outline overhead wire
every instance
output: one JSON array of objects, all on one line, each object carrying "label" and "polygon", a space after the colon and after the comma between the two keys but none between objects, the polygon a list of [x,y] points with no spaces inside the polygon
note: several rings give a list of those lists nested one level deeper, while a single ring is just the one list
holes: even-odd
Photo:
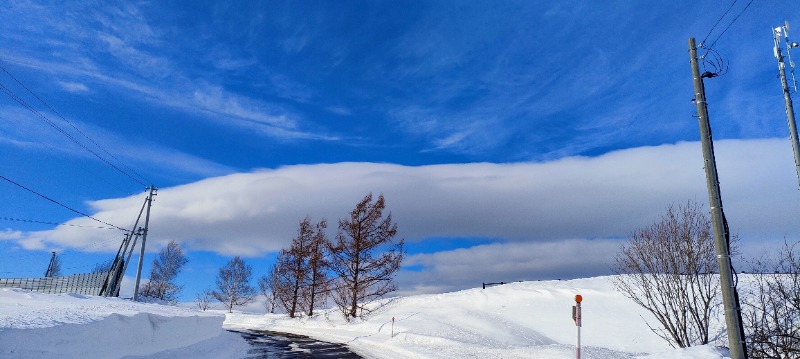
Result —
[{"label": "overhead wire", "polygon": [[0,220],[21,222],[28,223],[46,224],[51,225],[64,226],[85,228],[106,229],[112,229],[117,230],[118,228],[102,226],[93,226],[79,225],[63,223],[51,222],[34,220],[26,219],[22,219],[10,217],[0,217]]},{"label": "overhead wire", "polygon": [[[739,13],[712,42],[711,45],[707,47],[704,46],[702,47],[708,49],[703,56],[704,58],[708,53],[714,46],[717,42],[731,27],[752,4],[755,0],[750,0],[747,4]],[[730,11],[730,7],[720,19],[720,20]],[[700,44],[704,45],[705,40]],[[733,6],[732,3],[731,7]],[[713,31],[713,26],[712,29]]]},{"label": "overhead wire", "polygon": [[717,27],[722,21],[733,9],[738,0],[734,0],[725,12],[719,18],[700,43],[698,47],[706,49],[705,53],[700,58],[704,71],[701,76],[707,78],[711,78],[727,74],[729,66],[723,57],[714,47],[720,39],[745,12],[752,4],[754,0],[750,0],[713,40],[710,45],[706,44],[709,38]]},{"label": "overhead wire", "polygon": [[716,27],[728,13],[734,6],[738,0],[734,0],[731,4],[729,8],[723,13],[714,25],[709,31],[708,33],[700,43],[700,47],[704,47],[703,46],[708,38]]},{"label": "overhead wire", "polygon": [[[70,260],[75,253],[92,250],[120,240],[120,234],[111,237],[73,248],[69,248],[55,252],[62,262],[61,271],[71,271],[85,268],[96,267],[99,263],[83,264],[79,264],[67,267],[64,267],[64,260]],[[3,262],[8,262],[8,259],[15,261],[25,261],[29,263],[33,260],[40,260],[43,264],[51,255],[50,251],[28,251],[21,253],[14,253],[6,252],[0,253],[0,258],[4,258]],[[34,275],[41,272],[37,269],[30,268],[30,265],[26,265],[27,270],[20,270],[19,268],[9,271],[0,271],[0,274],[27,275]]]},{"label": "overhead wire", "polygon": [[120,227],[98,219],[92,216],[77,210],[68,206],[49,197],[35,191],[0,174],[0,178],[40,197],[58,205],[73,212],[90,219],[108,226],[124,231],[129,232],[129,230]]},{"label": "overhead wire", "polygon": [[0,82],[0,90],[1,90],[14,100],[40,118],[52,127],[79,146],[93,155],[97,158],[111,167],[136,182],[144,186],[148,186],[146,184],[118,167],[79,141],[56,124],[46,116],[34,108]]},{"label": "overhead wire", "polygon": [[[75,130],[97,147],[103,151],[107,155],[114,159],[129,171],[139,177],[143,181],[140,181],[132,176],[113,165],[107,162],[105,162],[140,184],[146,186],[144,182],[148,182],[144,177],[128,166],[122,161],[111,153],[97,142],[82,131],[70,121],[64,117],[56,110],[34,92],[27,86],[19,80],[4,67],[0,64],[0,69],[37,99],[60,118],[68,124]],[[63,134],[67,135],[71,140],[76,141],[73,139],[63,131],[58,130]],[[91,152],[97,156],[94,152],[90,151]]]},{"label": "overhead wire", "polygon": [[[722,55],[716,50],[712,48],[707,54],[712,56],[706,56],[701,60],[703,60],[702,64],[704,71],[703,76],[710,77],[714,77],[721,76],[727,74],[729,68],[728,64],[724,59]],[[706,68],[707,66],[711,68],[711,71],[707,71]]]},{"label": "overhead wire", "polygon": [[[0,64],[0,68],[12,79],[51,111],[68,124],[76,131],[95,146],[101,150],[109,157],[117,161],[126,171],[119,167],[90,148],[65,130],[14,92],[12,89],[0,82],[0,90],[12,99],[38,117],[60,133],[85,150],[112,168],[141,185],[146,186],[146,179],[140,174],[128,166],[117,157],[112,154],[104,147],[81,130],[74,124],[63,116],[4,67]],[[115,229],[127,232],[131,231],[98,219],[92,216],[73,208],[23,185],[7,177],[0,175],[2,179],[42,198],[73,212],[97,222],[104,224],[104,227],[98,226],[88,226],[31,220],[8,217],[0,217],[0,219],[31,223],[52,224],[52,225],[104,229]]]}]

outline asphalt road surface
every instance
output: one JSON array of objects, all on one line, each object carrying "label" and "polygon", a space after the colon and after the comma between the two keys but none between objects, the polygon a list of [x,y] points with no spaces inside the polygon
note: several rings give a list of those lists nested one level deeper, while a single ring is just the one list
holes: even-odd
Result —
[{"label": "asphalt road surface", "polygon": [[324,342],[311,338],[299,335],[269,331],[260,331],[252,330],[250,331],[236,331],[241,335],[251,344],[252,348],[248,351],[248,355],[244,359],[307,358],[335,358],[356,359],[361,357],[352,352],[344,345]]}]

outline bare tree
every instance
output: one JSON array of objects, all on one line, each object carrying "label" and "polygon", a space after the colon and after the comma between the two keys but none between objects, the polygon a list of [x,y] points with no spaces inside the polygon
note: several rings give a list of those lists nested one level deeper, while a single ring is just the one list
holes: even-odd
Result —
[{"label": "bare tree", "polygon": [[114,259],[110,259],[96,264],[95,265],[92,270],[91,273],[103,273],[110,272],[114,262]]},{"label": "bare tree", "polygon": [[327,221],[323,219],[316,224],[312,238],[307,251],[308,261],[308,282],[306,292],[306,307],[308,310],[307,315],[313,316],[313,310],[321,303],[325,301],[329,288],[329,283],[327,273],[329,263],[326,257],[325,252],[330,243],[325,234],[327,226]]},{"label": "bare tree", "polygon": [[181,246],[176,241],[170,241],[166,247],[162,249],[154,260],[150,275],[149,281],[140,288],[141,295],[152,298],[174,303],[177,299],[182,286],[175,284],[175,280],[183,267],[188,261],[184,254]]},{"label": "bare tree", "polygon": [[252,267],[248,265],[238,256],[237,256],[220,268],[216,283],[219,291],[212,291],[212,296],[217,300],[223,303],[231,314],[233,306],[245,305],[256,299],[256,289],[249,284],[252,273]]},{"label": "bare tree", "polygon": [[747,332],[747,342],[748,356],[755,359],[766,358],[800,358],[800,253],[798,253],[798,243],[790,244],[786,242],[781,250],[778,260],[771,265],[765,260],[757,261],[754,266],[757,272],[753,274],[753,280],[750,293],[744,297],[743,303]]},{"label": "bare tree", "polygon": [[651,225],[634,231],[616,258],[614,283],[617,289],[653,315],[660,325],[655,327],[648,323],[652,331],[669,342],[672,346],[683,347],[708,343],[712,338],[709,332],[709,324],[721,305],[719,297],[720,287],[718,276],[712,274],[717,271],[713,238],[710,221],[702,211],[702,206],[689,200],[685,206],[668,207],[665,214]]},{"label": "bare tree", "polygon": [[308,251],[313,239],[313,229],[310,218],[307,215],[300,223],[297,236],[293,238],[289,249],[285,249],[281,250],[276,262],[274,275],[276,279],[276,285],[275,290],[279,303],[290,317],[294,318],[298,312],[302,312],[303,300],[306,282],[308,281],[309,272],[308,259]]},{"label": "bare tree", "polygon": [[313,315],[313,309],[319,305],[320,297],[325,295],[327,290],[327,280],[325,252],[328,242],[324,232],[328,224],[324,219],[315,225],[312,225],[311,219],[307,216],[300,222],[297,236],[293,238],[290,247],[281,251],[269,275],[272,279],[272,290],[279,306],[281,306],[290,317],[294,317],[300,312],[307,310],[308,315]]},{"label": "bare tree", "polygon": [[394,238],[397,232],[397,225],[392,222],[391,213],[384,217],[385,201],[382,194],[373,202],[371,192],[361,200],[350,214],[350,219],[340,220],[335,243],[329,245],[330,259],[330,268],[336,279],[336,288],[333,292],[333,299],[347,320],[368,315],[372,311],[364,305],[369,302],[381,298],[397,288],[393,278],[394,273],[400,268],[400,264],[404,256],[402,239],[395,242]]},{"label": "bare tree", "polygon": [[212,291],[210,290],[205,290],[195,295],[195,302],[200,310],[205,311],[210,308],[211,302],[213,298]]},{"label": "bare tree", "polygon": [[264,296],[265,300],[264,306],[267,313],[275,313],[275,308],[278,302],[278,299],[276,295],[275,288],[276,288],[275,265],[273,265],[268,274],[259,278],[258,282],[258,286],[261,293]]}]

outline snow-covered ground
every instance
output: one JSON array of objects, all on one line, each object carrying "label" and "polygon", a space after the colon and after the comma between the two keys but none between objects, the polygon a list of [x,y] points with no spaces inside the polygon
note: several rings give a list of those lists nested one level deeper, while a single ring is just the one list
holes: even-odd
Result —
[{"label": "snow-covered ground", "polygon": [[726,357],[711,345],[680,350],[674,349],[650,331],[642,318],[649,318],[648,313],[614,290],[609,276],[565,281],[520,282],[482,289],[472,289],[451,293],[393,298],[367,319],[346,323],[336,310],[321,311],[312,318],[290,319],[282,315],[237,313],[225,315],[217,311],[202,312],[186,308],[136,303],[125,300],[72,295],[46,295],[11,289],[0,289],[0,358],[114,358],[127,357],[184,358],[240,358],[246,356],[247,345],[238,335],[223,331],[223,319],[225,329],[263,329],[307,335],[325,341],[347,344],[353,351],[369,358],[574,358],[577,329],[571,318],[571,308],[576,294],[582,294],[583,322],[581,337],[583,358],[650,358],[718,359]]},{"label": "snow-covered ground", "polygon": [[[593,278],[563,281],[520,282],[486,288],[471,289],[452,293],[395,298],[364,321],[345,322],[337,310],[325,311],[311,318],[290,319],[283,315],[257,315],[238,313],[228,315],[225,325],[230,328],[260,328],[306,335],[329,342],[346,343],[356,352],[368,358],[575,358],[577,328],[572,320],[571,311],[577,293],[583,297],[582,307],[581,350],[582,358],[680,358],[715,359],[724,357],[713,345],[680,350],[673,349],[649,329],[643,318],[650,318],[649,314],[614,289],[609,276]],[[392,317],[394,322],[392,337]]]},{"label": "snow-covered ground", "polygon": [[249,346],[240,336],[222,329],[224,314],[205,312],[172,306],[138,303],[128,300],[69,294],[40,294],[18,289],[0,288],[0,358],[133,358],[141,356],[152,358],[243,358]]}]

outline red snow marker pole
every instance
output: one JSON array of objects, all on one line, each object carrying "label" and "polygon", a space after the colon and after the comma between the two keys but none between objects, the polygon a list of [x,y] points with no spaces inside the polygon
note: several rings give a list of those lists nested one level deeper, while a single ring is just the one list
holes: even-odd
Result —
[{"label": "red snow marker pole", "polygon": [[577,328],[577,340],[576,355],[576,359],[580,359],[580,350],[581,346],[580,341],[581,316],[581,309],[582,295],[576,295],[575,298],[576,305],[572,307],[572,317],[574,321]]}]

